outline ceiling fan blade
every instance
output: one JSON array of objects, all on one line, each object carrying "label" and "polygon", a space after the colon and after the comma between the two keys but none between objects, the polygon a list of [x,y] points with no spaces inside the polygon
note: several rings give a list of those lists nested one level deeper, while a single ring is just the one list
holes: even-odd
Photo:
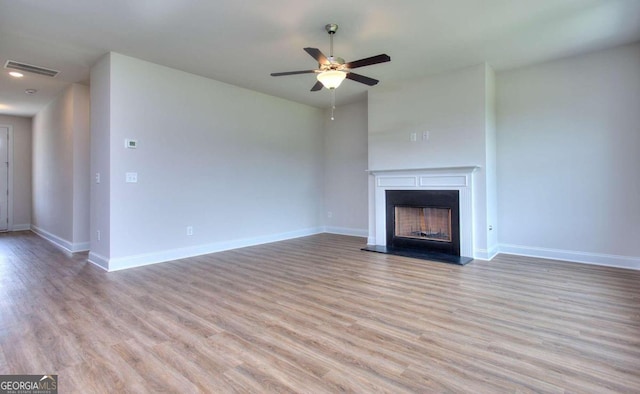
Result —
[{"label": "ceiling fan blade", "polygon": [[379,81],[375,79],[358,74],[350,72],[346,74],[346,78],[358,82],[365,84],[369,86],[373,86],[377,84]]},{"label": "ceiling fan blade", "polygon": [[350,62],[344,65],[346,68],[351,69],[385,62],[389,62],[391,60],[389,56],[385,54],[381,54],[379,55]]},{"label": "ceiling fan blade", "polygon": [[318,80],[311,89],[310,91],[318,91],[322,89],[323,88],[323,84],[319,81]]},{"label": "ceiling fan blade", "polygon": [[328,64],[330,63],[328,59],[326,57],[320,50],[316,48],[307,47],[303,49],[315,59],[316,59],[319,64]]},{"label": "ceiling fan blade", "polygon": [[298,74],[315,73],[318,71],[316,70],[304,70],[300,71],[294,71],[284,72],[272,73],[269,75],[274,76],[279,76],[294,75]]}]

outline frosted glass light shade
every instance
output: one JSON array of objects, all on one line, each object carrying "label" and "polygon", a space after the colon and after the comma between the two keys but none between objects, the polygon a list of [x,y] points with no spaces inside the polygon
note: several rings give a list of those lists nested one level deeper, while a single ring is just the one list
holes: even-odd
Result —
[{"label": "frosted glass light shade", "polygon": [[329,89],[333,89],[337,88],[346,77],[346,73],[344,71],[332,70],[327,70],[317,75],[317,80],[321,82],[323,86]]}]

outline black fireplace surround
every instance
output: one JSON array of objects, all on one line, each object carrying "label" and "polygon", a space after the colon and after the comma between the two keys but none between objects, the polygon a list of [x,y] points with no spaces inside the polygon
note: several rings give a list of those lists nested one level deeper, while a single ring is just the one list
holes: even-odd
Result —
[{"label": "black fireplace surround", "polygon": [[[460,231],[459,190],[386,190],[386,243],[388,248],[440,253],[455,256],[460,256]],[[450,209],[451,215],[451,241],[434,240],[404,237],[395,235],[396,223],[396,207],[439,208]]]}]

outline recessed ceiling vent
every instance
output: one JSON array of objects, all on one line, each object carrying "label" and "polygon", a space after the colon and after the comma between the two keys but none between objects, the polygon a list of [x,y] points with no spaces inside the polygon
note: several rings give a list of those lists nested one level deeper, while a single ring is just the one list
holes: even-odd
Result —
[{"label": "recessed ceiling vent", "polygon": [[18,62],[9,60],[5,64],[5,69],[13,69],[31,73],[33,73],[50,77],[54,77],[58,75],[59,71],[54,70],[32,65]]}]

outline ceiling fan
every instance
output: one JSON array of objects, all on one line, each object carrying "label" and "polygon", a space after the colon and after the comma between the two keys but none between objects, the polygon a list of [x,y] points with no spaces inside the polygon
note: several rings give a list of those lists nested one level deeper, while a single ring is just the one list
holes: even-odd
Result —
[{"label": "ceiling fan", "polygon": [[324,85],[327,89],[333,90],[338,87],[345,78],[371,86],[376,85],[379,81],[375,79],[351,72],[352,69],[391,61],[390,57],[386,54],[382,54],[346,63],[343,58],[333,56],[333,37],[338,29],[338,24],[328,24],[324,27],[330,37],[330,56],[326,57],[319,49],[308,47],[303,49],[318,62],[318,69],[272,73],[271,76],[281,76],[312,73],[317,73],[317,81],[310,91],[320,91]]}]

